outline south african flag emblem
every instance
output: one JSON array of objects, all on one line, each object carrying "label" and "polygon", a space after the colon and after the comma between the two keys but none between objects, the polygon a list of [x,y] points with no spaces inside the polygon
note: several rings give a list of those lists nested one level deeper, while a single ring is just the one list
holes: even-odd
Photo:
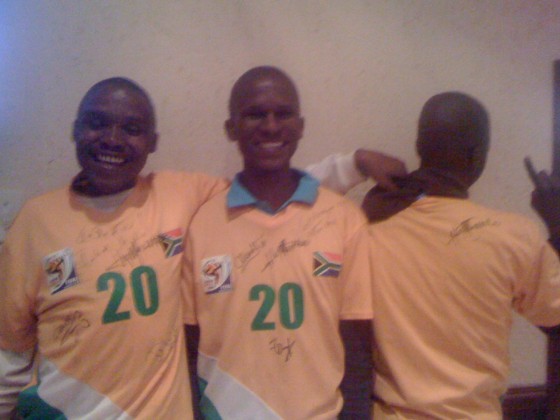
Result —
[{"label": "south african flag emblem", "polygon": [[158,235],[158,239],[163,247],[166,259],[172,257],[182,252],[183,250],[183,234],[181,229],[178,228],[171,231],[164,233]]},{"label": "south african flag emblem", "polygon": [[341,255],[328,252],[314,252],[313,257],[313,276],[330,277],[338,277],[342,266],[342,257]]}]

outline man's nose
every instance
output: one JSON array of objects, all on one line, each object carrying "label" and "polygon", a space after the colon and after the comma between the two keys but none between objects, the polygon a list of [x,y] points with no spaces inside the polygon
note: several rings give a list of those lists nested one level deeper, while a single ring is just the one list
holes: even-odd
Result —
[{"label": "man's nose", "polygon": [[124,135],[123,133],[116,124],[112,124],[107,130],[103,139],[106,144],[112,147],[118,147],[124,145]]},{"label": "man's nose", "polygon": [[268,113],[267,113],[266,117],[263,123],[263,129],[268,132],[272,132],[273,133],[278,131],[280,127],[279,119],[278,118],[274,112],[270,112]]}]

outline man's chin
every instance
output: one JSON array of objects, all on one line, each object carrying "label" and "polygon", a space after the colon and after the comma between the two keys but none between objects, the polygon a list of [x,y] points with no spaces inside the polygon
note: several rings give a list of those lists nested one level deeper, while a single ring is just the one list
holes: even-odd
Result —
[{"label": "man's chin", "polygon": [[250,165],[257,171],[262,172],[277,172],[286,171],[290,169],[290,161],[285,159],[263,159],[258,162],[254,164]]}]

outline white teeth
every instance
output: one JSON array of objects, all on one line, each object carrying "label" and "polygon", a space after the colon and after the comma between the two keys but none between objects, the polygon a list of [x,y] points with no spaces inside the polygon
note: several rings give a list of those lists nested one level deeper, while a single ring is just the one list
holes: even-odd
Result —
[{"label": "white teeth", "polygon": [[263,142],[259,144],[259,148],[260,147],[264,149],[271,150],[276,149],[282,147],[283,143],[284,142],[279,141],[277,142]]},{"label": "white teeth", "polygon": [[125,160],[122,158],[115,157],[104,155],[97,155],[97,159],[102,162],[106,163],[115,164],[120,164],[124,163]]}]

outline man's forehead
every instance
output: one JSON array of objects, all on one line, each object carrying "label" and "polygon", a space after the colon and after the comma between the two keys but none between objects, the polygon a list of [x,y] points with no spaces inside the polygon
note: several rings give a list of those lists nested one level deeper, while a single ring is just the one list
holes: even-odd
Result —
[{"label": "man's forehead", "polygon": [[294,86],[290,81],[280,77],[272,77],[261,78],[250,81],[241,86],[237,93],[237,102],[239,106],[255,100],[259,97],[271,95],[281,100],[293,102],[297,105],[299,101],[297,93]]},{"label": "man's forehead", "polygon": [[273,73],[250,80],[245,86],[245,90],[249,90],[256,89],[265,90],[274,89],[281,90],[292,93],[296,94],[296,89],[292,82],[288,79],[282,75]]},{"label": "man's forehead", "polygon": [[108,102],[113,101],[121,101],[127,99],[143,101],[147,100],[137,91],[129,87],[120,85],[113,85],[109,84],[107,85],[101,86],[94,90],[89,92],[83,102],[99,102],[104,101]]},{"label": "man's forehead", "polygon": [[261,78],[257,79],[253,81],[253,85],[258,88],[266,89],[267,88],[277,87],[277,86],[281,85],[281,80],[277,77],[267,76],[269,77]]},{"label": "man's forehead", "polygon": [[95,109],[119,109],[137,113],[145,113],[150,114],[150,107],[147,98],[139,92],[125,86],[119,86],[107,85],[99,88],[89,93],[84,99],[79,112],[86,112]]},{"label": "man's forehead", "polygon": [[126,98],[128,93],[124,88],[119,88],[115,90],[113,90],[110,94],[111,98],[118,100]]}]

